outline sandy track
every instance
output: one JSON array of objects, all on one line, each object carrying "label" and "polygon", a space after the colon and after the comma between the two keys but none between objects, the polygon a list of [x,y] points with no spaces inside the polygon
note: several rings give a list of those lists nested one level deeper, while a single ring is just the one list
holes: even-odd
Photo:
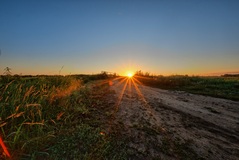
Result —
[{"label": "sandy track", "polygon": [[239,102],[199,95],[195,95],[180,91],[171,91],[153,88],[134,83],[132,83],[137,81],[126,80],[122,83],[118,80],[114,80],[110,89],[115,92],[109,95],[108,99],[109,103],[115,104],[114,122],[113,123],[114,126],[120,126],[123,134],[129,138],[128,153],[132,155],[130,159],[210,159],[239,159]]}]

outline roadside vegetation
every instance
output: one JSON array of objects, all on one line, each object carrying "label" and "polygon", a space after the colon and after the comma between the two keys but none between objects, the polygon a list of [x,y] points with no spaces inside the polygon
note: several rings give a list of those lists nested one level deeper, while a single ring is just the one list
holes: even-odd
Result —
[{"label": "roadside vegetation", "polygon": [[227,75],[215,77],[209,77],[191,76],[183,75],[161,76],[154,76],[149,74],[148,72],[144,73],[141,71],[137,71],[135,75],[135,78],[139,80],[142,83],[149,86],[165,89],[185,91],[190,93],[204,95],[221,98],[229,99],[239,101],[239,75],[231,76],[232,75]]},{"label": "roadside vegetation", "polygon": [[[115,137],[113,134],[109,135],[105,134],[104,124],[111,116],[104,113],[103,98],[103,94],[108,92],[108,83],[100,83],[100,85],[94,85],[88,86],[86,82],[90,82],[93,80],[105,79],[109,77],[104,73],[96,75],[88,76],[83,75],[65,76],[9,76],[11,75],[1,76],[0,83],[0,135],[9,152],[12,159],[105,159],[106,157],[110,159],[124,159],[124,145],[123,141],[119,136]],[[2,147],[0,147],[0,159],[5,159],[7,156]]]}]

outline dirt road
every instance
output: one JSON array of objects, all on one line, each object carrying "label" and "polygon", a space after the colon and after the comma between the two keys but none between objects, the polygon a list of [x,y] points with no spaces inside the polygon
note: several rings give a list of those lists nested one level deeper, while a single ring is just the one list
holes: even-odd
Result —
[{"label": "dirt road", "polygon": [[135,79],[125,79],[112,80],[110,89],[113,91],[108,98],[109,103],[115,105],[114,120],[112,125],[119,127],[123,135],[128,138],[127,152],[130,156],[130,159],[215,159],[219,160],[221,159],[234,160],[239,159],[239,102],[228,100],[186,93],[181,91],[171,91],[148,87],[141,84]]}]

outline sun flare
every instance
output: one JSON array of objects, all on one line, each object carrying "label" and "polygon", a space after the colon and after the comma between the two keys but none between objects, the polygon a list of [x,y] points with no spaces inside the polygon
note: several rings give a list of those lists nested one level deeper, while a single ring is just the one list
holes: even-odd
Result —
[{"label": "sun flare", "polygon": [[133,76],[133,74],[132,73],[128,73],[127,76],[128,78],[132,78]]}]

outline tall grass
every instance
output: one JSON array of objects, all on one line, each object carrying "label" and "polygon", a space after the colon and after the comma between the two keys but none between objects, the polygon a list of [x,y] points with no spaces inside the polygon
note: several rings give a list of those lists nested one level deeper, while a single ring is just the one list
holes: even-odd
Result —
[{"label": "tall grass", "polygon": [[[16,159],[23,158],[35,159],[33,158],[55,159],[59,155],[69,148],[72,138],[78,139],[78,136],[72,136],[69,140],[68,136],[82,132],[78,129],[80,125],[83,133],[88,128],[92,129],[92,133],[88,133],[89,137],[84,137],[90,140],[98,132],[98,128],[90,127],[90,121],[94,118],[88,119],[92,116],[91,107],[95,100],[90,98],[90,92],[87,88],[83,87],[83,81],[79,78],[71,76],[64,77],[62,76],[49,76],[47,77],[5,77],[0,79],[0,130],[1,136],[9,150],[12,157]],[[90,153],[87,149],[87,152],[77,152],[72,155],[74,157],[78,156],[83,157]],[[108,142],[102,139],[98,138],[96,143],[101,143],[101,145],[108,144]],[[3,154],[0,158],[6,158]],[[104,148],[103,146],[102,151],[103,153]],[[66,148],[62,147],[66,145]],[[1,147],[0,152],[2,152]],[[71,154],[70,152],[66,154]]]},{"label": "tall grass", "polygon": [[41,148],[41,144],[43,143],[38,141],[43,141],[52,135],[52,130],[51,126],[52,122],[56,121],[58,115],[68,107],[63,104],[56,105],[56,101],[63,98],[69,96],[73,92],[81,87],[81,82],[72,78],[56,77],[47,78],[41,77],[42,78],[12,79],[8,79],[8,81],[1,81],[0,94],[0,123],[1,131],[3,138],[9,147],[13,156],[18,155],[26,151],[29,153],[33,151]]}]

